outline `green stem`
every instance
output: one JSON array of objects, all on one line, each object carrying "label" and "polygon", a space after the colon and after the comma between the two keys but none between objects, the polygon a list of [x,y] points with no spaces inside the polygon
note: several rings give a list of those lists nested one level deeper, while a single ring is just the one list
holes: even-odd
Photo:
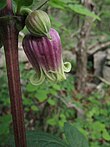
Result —
[{"label": "green stem", "polygon": [[49,0],[47,0],[41,4],[37,9],[37,10],[44,6]]},{"label": "green stem", "polygon": [[25,15],[26,14],[27,15],[32,12],[32,10],[28,8],[24,7],[21,7],[20,12],[21,15]]}]

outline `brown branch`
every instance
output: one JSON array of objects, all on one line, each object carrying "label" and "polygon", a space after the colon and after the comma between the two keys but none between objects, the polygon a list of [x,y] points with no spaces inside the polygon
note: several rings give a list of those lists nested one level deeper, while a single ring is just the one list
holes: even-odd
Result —
[{"label": "brown branch", "polygon": [[[76,82],[77,90],[83,93],[85,91],[87,76],[87,48],[86,44],[90,34],[90,29],[91,31],[92,24],[94,20],[94,19],[89,18],[91,17],[86,17],[83,24],[81,28],[79,41],[78,42],[76,49],[76,58],[77,62],[76,75],[77,77]],[[90,0],[85,0],[84,3],[85,7],[86,7],[91,10],[92,9],[94,9],[90,6],[92,6],[92,1]]]},{"label": "brown branch", "polygon": [[60,99],[67,107],[68,108],[72,108],[76,110],[77,112],[78,117],[82,117],[84,115],[84,111],[76,106],[75,104],[69,102],[69,103],[65,101],[65,99],[59,96],[56,96],[56,98]]},{"label": "brown branch", "polygon": [[87,50],[88,55],[92,55],[96,53],[96,52],[100,50],[104,50],[108,47],[110,46],[110,41],[106,42],[99,42],[94,45],[90,47],[89,46],[88,52]]},{"label": "brown branch", "polygon": [[103,78],[99,76],[97,76],[97,78],[107,85],[110,86],[110,82],[109,82]]}]

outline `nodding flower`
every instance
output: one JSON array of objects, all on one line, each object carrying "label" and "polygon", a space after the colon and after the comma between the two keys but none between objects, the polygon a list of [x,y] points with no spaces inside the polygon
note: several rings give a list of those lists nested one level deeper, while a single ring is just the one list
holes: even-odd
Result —
[{"label": "nodding flower", "polygon": [[45,79],[48,79],[54,82],[61,81],[65,79],[66,79],[65,73],[63,72],[69,72],[71,69],[71,64],[68,62],[63,63],[62,54],[62,47],[59,34],[58,33],[56,30],[51,28],[49,34],[50,32],[51,39],[50,39],[47,37],[36,37],[30,34],[25,36],[23,40],[23,47],[26,54],[30,62],[34,68],[36,72],[35,73],[35,74],[31,76],[30,81],[31,79],[32,84],[37,85],[41,84]]}]

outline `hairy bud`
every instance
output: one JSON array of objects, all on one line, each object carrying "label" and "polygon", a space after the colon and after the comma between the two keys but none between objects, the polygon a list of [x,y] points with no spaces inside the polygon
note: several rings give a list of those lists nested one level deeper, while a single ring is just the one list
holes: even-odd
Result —
[{"label": "hairy bud", "polygon": [[49,38],[50,38],[49,31],[50,31],[51,25],[50,20],[46,12],[45,12],[41,10],[36,10],[32,12],[27,16],[25,23],[26,23],[26,26],[30,33],[32,33],[34,35],[39,37],[46,36]]}]

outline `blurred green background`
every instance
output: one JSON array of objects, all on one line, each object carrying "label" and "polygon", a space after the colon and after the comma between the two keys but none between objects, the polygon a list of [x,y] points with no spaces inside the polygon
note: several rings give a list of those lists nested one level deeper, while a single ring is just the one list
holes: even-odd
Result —
[{"label": "blurred green background", "polygon": [[[72,68],[71,72],[67,76],[67,80],[63,81],[59,83],[53,83],[46,81],[42,85],[38,86],[34,86],[30,83],[29,79],[32,73],[34,72],[29,62],[25,60],[25,61],[20,62],[21,84],[24,111],[26,130],[40,130],[54,134],[63,137],[63,128],[65,122],[69,122],[75,126],[88,138],[90,147],[110,147],[110,86],[104,82],[100,88],[101,81],[96,84],[94,78],[94,72],[93,68],[94,66],[92,60],[88,60],[87,68],[88,72],[88,81],[93,84],[95,84],[95,88],[90,87],[86,89],[84,93],[80,93],[76,88],[75,81],[76,83],[76,61],[75,50],[80,38],[80,34],[79,33],[85,20],[88,16],[92,15],[85,12],[89,12],[87,11],[81,3],[83,1],[75,0],[50,0],[50,2],[41,8],[48,13],[52,23],[52,27],[56,29],[59,33],[61,37],[62,44],[63,50],[63,57],[65,61],[69,60],[72,64]],[[98,42],[109,42],[110,40],[110,4],[110,0],[94,0],[93,2],[95,6],[95,12],[97,15],[97,17],[93,15],[90,19],[97,19],[92,23],[92,27],[90,31],[90,35],[86,43],[88,49],[89,48]],[[3,59],[3,64],[0,69],[0,132],[0,146],[2,146],[12,130],[12,119],[10,113],[10,103],[7,83],[5,62]],[[24,35],[26,32],[25,28],[20,34],[19,39],[19,47]],[[81,4],[83,8],[77,6]],[[98,15],[101,20],[98,20]],[[2,57],[5,54],[2,52]],[[1,48],[0,52],[4,50]]]}]

